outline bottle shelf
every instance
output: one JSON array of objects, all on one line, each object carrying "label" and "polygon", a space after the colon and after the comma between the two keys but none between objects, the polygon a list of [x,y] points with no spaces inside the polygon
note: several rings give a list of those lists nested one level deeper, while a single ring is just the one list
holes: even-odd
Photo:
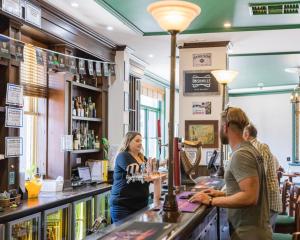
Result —
[{"label": "bottle shelf", "polygon": [[92,90],[98,92],[102,92],[102,89],[92,86],[85,84],[80,83],[73,81],[72,82],[73,86],[75,86],[86,89]]},{"label": "bottle shelf", "polygon": [[87,121],[96,122],[100,122],[103,120],[99,118],[94,118],[84,117],[72,116],[72,119],[74,120]]},{"label": "bottle shelf", "polygon": [[78,154],[91,153],[95,153],[100,152],[100,149],[84,149],[82,150],[71,150],[70,152],[74,154]]}]

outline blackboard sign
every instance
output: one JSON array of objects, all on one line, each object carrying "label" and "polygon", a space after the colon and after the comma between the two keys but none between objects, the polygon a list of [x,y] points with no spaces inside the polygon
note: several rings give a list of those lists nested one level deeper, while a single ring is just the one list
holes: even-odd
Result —
[{"label": "blackboard sign", "polygon": [[184,74],[184,95],[218,95],[219,93],[219,85],[217,81],[210,71],[185,71]]}]

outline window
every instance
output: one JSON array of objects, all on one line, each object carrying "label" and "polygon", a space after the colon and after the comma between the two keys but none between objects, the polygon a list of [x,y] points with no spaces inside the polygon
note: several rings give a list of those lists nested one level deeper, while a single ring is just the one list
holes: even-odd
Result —
[{"label": "window", "polygon": [[[31,167],[35,166],[39,168],[41,174],[46,174],[46,148],[47,144],[46,140],[47,120],[47,96],[48,92],[47,83],[47,75],[46,56],[45,52],[43,53],[44,63],[41,65],[37,64],[35,47],[25,44],[24,49],[24,60],[20,66],[20,73],[21,83],[24,89],[24,121],[23,128],[20,129],[20,136],[23,137],[23,145],[24,153],[20,160],[20,172],[24,172]],[[26,178],[29,177],[25,175]]]},{"label": "window", "polygon": [[161,105],[159,100],[155,99],[145,96],[141,95],[141,101],[142,107],[141,105],[140,120],[140,131],[142,135],[143,139],[143,146],[145,153],[146,157],[153,157],[158,158],[160,157],[158,143],[158,139],[157,124],[161,114],[160,105]]},{"label": "window", "polygon": [[41,174],[45,174],[46,170],[46,122],[46,99],[44,98],[25,96],[24,99],[24,127],[20,129],[20,134],[23,138],[24,144],[24,153],[20,161],[20,172],[24,171],[32,166],[38,166]]}]

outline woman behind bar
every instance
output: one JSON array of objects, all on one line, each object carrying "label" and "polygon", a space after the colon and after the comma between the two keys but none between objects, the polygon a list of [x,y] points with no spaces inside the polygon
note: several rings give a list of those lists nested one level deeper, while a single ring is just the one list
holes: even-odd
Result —
[{"label": "woman behind bar", "polygon": [[149,183],[146,182],[142,183],[138,181],[127,183],[126,177],[127,173],[127,167],[132,164],[137,164],[140,166],[147,161],[142,152],[142,138],[140,133],[136,132],[128,132],[124,138],[116,158],[113,178],[114,178],[113,184],[111,192],[110,202],[110,206],[111,216],[114,223],[137,211],[147,206],[148,205],[149,187]]}]

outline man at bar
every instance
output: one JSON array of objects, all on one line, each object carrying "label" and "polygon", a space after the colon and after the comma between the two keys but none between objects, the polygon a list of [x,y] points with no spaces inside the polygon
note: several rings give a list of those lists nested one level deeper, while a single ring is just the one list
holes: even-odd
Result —
[{"label": "man at bar", "polygon": [[249,123],[248,116],[239,108],[230,107],[222,112],[221,117],[220,135],[222,144],[229,144],[232,150],[231,159],[226,163],[225,173],[226,193],[217,190],[211,189],[197,193],[189,200],[192,202],[200,202],[206,205],[228,208],[228,217],[230,228],[231,239],[234,240],[240,239],[245,240],[263,240],[272,239],[271,229],[269,223],[269,206],[267,196],[267,191],[266,180],[262,158],[252,144],[243,139],[243,130]]},{"label": "man at bar", "polygon": [[267,144],[258,141],[257,136],[257,128],[252,124],[250,124],[245,127],[243,134],[244,139],[252,144],[256,148],[263,158],[264,167],[267,180],[268,195],[270,211],[270,223],[272,228],[274,232],[276,219],[278,213],[282,212],[282,206],[277,175],[277,171],[275,159],[269,148]]}]

